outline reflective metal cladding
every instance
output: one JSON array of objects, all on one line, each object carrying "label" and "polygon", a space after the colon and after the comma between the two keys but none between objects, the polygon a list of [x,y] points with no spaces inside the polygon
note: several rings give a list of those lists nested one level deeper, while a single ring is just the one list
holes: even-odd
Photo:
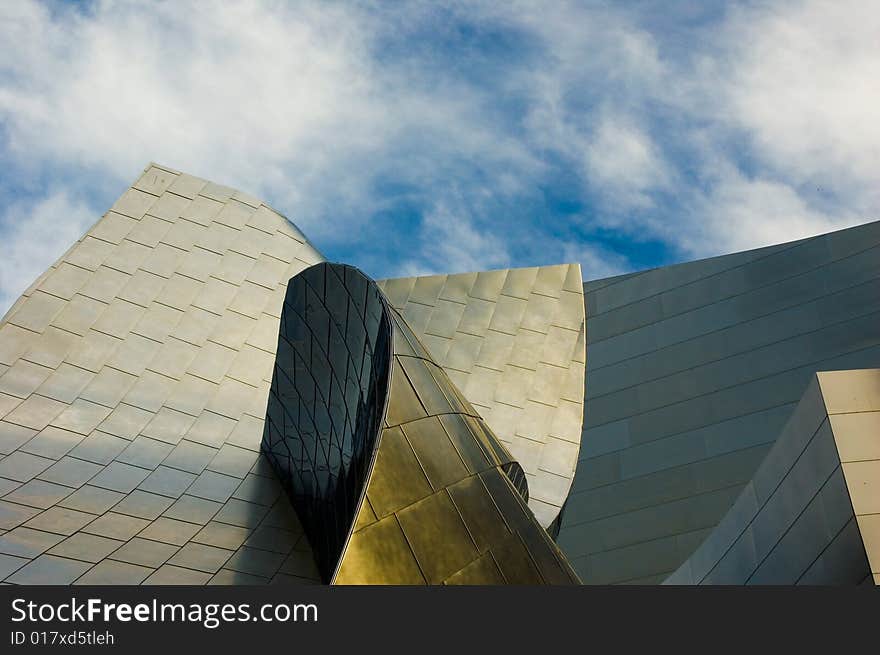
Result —
[{"label": "reflective metal cladding", "polygon": [[0,558],[0,579],[17,584],[224,584],[299,583],[319,580],[309,543],[286,494],[259,453],[286,286],[290,278],[323,258],[293,224],[255,197],[152,163],[106,214],[24,293],[0,322]]},{"label": "reflective metal cladding", "polygon": [[338,584],[495,584],[578,583],[577,576],[528,508],[528,485],[523,470],[429,354],[399,313],[390,307],[375,283],[351,266],[319,263],[290,280],[283,308],[277,360],[270,395],[263,447],[287,488],[312,543],[323,579]]},{"label": "reflective metal cladding", "polygon": [[880,222],[746,252],[584,282],[577,264],[372,280],[355,268],[325,261],[293,222],[246,193],[152,163],[100,219],[24,292],[0,321],[0,582],[14,584],[472,584],[476,583],[877,584],[880,571]]},{"label": "reflective metal cladding", "polygon": [[573,481],[580,446],[584,396],[585,336],[585,314],[580,265],[562,265],[392,279],[377,282],[394,308],[398,310],[437,364],[441,366],[523,468],[530,488],[529,506],[542,526],[554,531]]}]

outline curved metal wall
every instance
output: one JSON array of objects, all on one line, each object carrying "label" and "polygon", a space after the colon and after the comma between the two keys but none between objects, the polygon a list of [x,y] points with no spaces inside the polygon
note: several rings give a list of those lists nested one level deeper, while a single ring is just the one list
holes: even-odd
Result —
[{"label": "curved metal wall", "polygon": [[0,558],[0,579],[18,584],[251,584],[318,580],[311,549],[288,498],[259,453],[286,286],[292,276],[323,258],[291,222],[251,195],[152,164],[103,217],[23,294],[0,323]]},{"label": "curved metal wall", "polygon": [[[292,434],[290,424],[300,425],[299,390],[277,382],[267,432],[264,423],[277,354],[282,369],[295,371],[307,352],[292,323],[280,343],[279,326],[289,279],[323,259],[296,227],[264,203],[242,192],[152,164],[100,220],[27,290],[0,321],[0,580],[17,584],[245,584],[315,581],[321,578],[300,518],[260,449],[264,435],[301,507],[321,560],[324,581],[495,582],[573,581],[577,578],[524,503],[528,500],[541,525],[560,526],[559,542],[586,582],[659,582],[687,561],[672,581],[792,580],[790,565],[826,545],[802,581],[851,582],[864,570],[863,548],[876,581],[880,563],[878,402],[865,409],[827,408],[840,465],[818,495],[785,493],[786,478],[804,481],[784,445],[793,443],[782,429],[816,370],[880,366],[880,222],[802,241],[581,284],[577,265],[387,280],[380,285],[392,335],[391,346],[335,340],[308,369],[327,402],[317,414],[313,403],[310,434]],[[723,529],[766,467],[781,484],[734,541]],[[358,306],[357,278],[342,276],[348,299],[328,298],[328,316]],[[369,379],[355,376],[359,349],[388,355],[387,375],[371,363]],[[584,301],[588,318],[588,382],[583,410]],[[793,523],[773,503],[790,508],[791,499],[808,503]],[[851,387],[854,398],[877,397],[876,375],[867,387]],[[828,532],[844,514],[833,512],[847,506],[853,517],[835,537]],[[580,444],[578,471],[563,513],[554,520],[566,496]],[[844,481],[850,503],[835,504]]]},{"label": "curved metal wall", "polygon": [[394,310],[394,358],[385,424],[365,497],[333,582],[342,584],[577,584],[579,579],[526,504],[529,495],[523,470],[432,358],[400,315]]},{"label": "curved metal wall", "polygon": [[727,512],[769,452],[816,371],[880,366],[880,223],[876,222],[792,243],[584,283],[587,317],[587,382],[581,455],[557,541],[586,583],[659,583],[686,561]]},{"label": "curved metal wall", "polygon": [[428,354],[400,314],[388,307],[376,284],[351,266],[319,263],[289,282],[263,448],[282,478],[314,546],[323,578],[338,584],[424,584],[577,583],[577,577],[527,506],[528,484],[522,468]]},{"label": "curved metal wall", "polygon": [[880,495],[880,369],[819,372],[813,379],[777,441],[727,514],[700,547],[666,580],[666,584],[806,584],[811,585],[874,584],[880,577],[880,537],[877,530]]},{"label": "curved metal wall", "polygon": [[529,505],[543,527],[555,522],[571,488],[580,446],[584,396],[585,326],[581,269],[577,263],[548,266],[382,280],[377,282],[394,308],[398,310],[434,359],[479,412],[489,426],[522,466],[530,489]]}]

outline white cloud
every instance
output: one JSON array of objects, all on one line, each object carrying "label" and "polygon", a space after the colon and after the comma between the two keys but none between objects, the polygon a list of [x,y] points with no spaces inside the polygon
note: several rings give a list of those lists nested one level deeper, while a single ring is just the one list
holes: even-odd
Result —
[{"label": "white cloud", "polygon": [[594,280],[609,277],[628,272],[630,268],[626,258],[596,245],[587,243],[565,242],[562,246],[562,253],[561,262],[570,263],[580,263],[583,280]]},{"label": "white cloud", "polygon": [[566,4],[533,10],[519,7],[514,19],[539,37],[547,49],[546,65],[528,68],[518,74],[520,85],[528,91],[531,103],[526,123],[535,146],[564,154],[578,171],[586,193],[603,207],[601,215],[593,218],[606,226],[618,226],[631,210],[650,208],[653,204],[651,193],[667,188],[674,175],[663,153],[642,123],[647,99],[657,98],[670,90],[663,85],[670,76],[653,36],[632,24],[624,13]]},{"label": "white cloud", "polygon": [[[649,15],[650,3],[619,8],[600,4],[505,2],[411,4],[391,10],[380,4],[250,1],[212,5],[195,2],[106,2],[81,10],[60,5],[0,2],[0,114],[8,179],[50,179],[42,198],[32,194],[5,210],[0,234],[4,254],[27,248],[27,264],[37,272],[49,265],[80,232],[86,214],[95,220],[146,162],[153,160],[264,196],[326,249],[363,243],[363,261],[386,262],[376,275],[552,263],[553,259],[579,257],[594,274],[624,271],[627,262],[602,245],[564,236],[614,231],[620,239],[664,241],[675,258],[710,255],[805,236],[880,215],[880,86],[872,82],[880,68],[880,4],[812,0],[774,5],[746,4],[698,23],[693,5],[674,34],[665,29],[676,17]],[[403,202],[421,222],[408,228],[418,248],[392,263],[392,240],[373,234],[370,218]],[[56,213],[60,235],[31,246],[23,237],[46,221],[46,208],[61,198],[74,209]],[[30,282],[5,263],[0,286],[6,304]],[[562,183],[567,202],[581,202],[584,211],[557,215],[548,200]]]},{"label": "white cloud", "polygon": [[654,205],[650,193],[668,188],[671,180],[670,168],[654,142],[642,129],[618,117],[602,116],[598,121],[593,138],[586,147],[586,175],[597,196],[606,199],[612,211],[625,212],[635,209],[648,209]]},{"label": "white cloud", "polygon": [[719,253],[718,244],[723,243],[726,251],[736,251],[780,243],[854,225],[862,221],[859,216],[849,212],[838,215],[827,214],[812,207],[789,185],[767,179],[749,179],[734,170],[721,177],[708,194],[695,200],[693,212],[702,219],[686,233],[680,235],[682,248],[696,256]]},{"label": "white cloud", "polygon": [[417,257],[407,258],[398,270],[398,275],[403,276],[463,272],[509,267],[511,258],[506,243],[499,232],[477,228],[469,216],[469,212],[461,207],[454,208],[444,205],[437,205],[424,218]]},{"label": "white cloud", "polygon": [[729,67],[720,102],[730,104],[727,119],[745,130],[761,158],[777,172],[797,183],[820,185],[850,193],[868,193],[875,210],[880,196],[880,119],[880,84],[877,80],[880,69],[880,4],[847,0],[786,3],[778,7],[764,6],[735,14],[724,31]]},{"label": "white cloud", "polygon": [[0,231],[4,237],[0,241],[0,315],[4,312],[15,300],[52,262],[46,260],[47,253],[55,253],[55,258],[68,249],[95,221],[95,216],[90,208],[68,196],[67,192],[62,190],[50,194],[33,205],[29,203],[17,203],[5,208],[0,219]]},{"label": "white cloud", "polygon": [[[579,67],[562,67],[542,88],[554,90],[554,111],[541,117],[559,119],[552,132],[560,141],[587,152],[584,177],[591,186],[591,200],[601,203],[590,223],[629,232],[636,238],[659,237],[688,257],[713,255],[809,236],[880,217],[880,86],[874,82],[880,66],[880,4],[807,0],[780,4],[748,4],[729,10],[719,23],[702,26],[684,51],[664,42],[662,33],[648,34],[632,20],[635,9],[604,25],[617,44],[603,43],[603,36],[571,37],[574,28],[559,28],[564,37],[554,48],[560,59],[588,62]],[[586,113],[566,113],[562,100],[580,85],[588,95],[591,82],[597,88],[598,108]],[[565,8],[565,17],[546,21],[551,28],[580,25],[580,9]],[[604,75],[582,72],[592,68],[591,58],[608,67]],[[585,137],[585,125],[593,126],[592,140]]]},{"label": "white cloud", "polygon": [[[0,42],[17,44],[0,65],[0,119],[7,127],[7,157],[32,170],[68,167],[65,183],[76,189],[83,168],[110,181],[108,188],[121,188],[150,160],[241,188],[269,200],[319,243],[354,240],[372,214],[388,203],[376,186],[387,180],[428,195],[480,169],[493,169],[498,185],[518,193],[541,164],[520,142],[496,129],[486,109],[489,92],[446,75],[441,61],[426,69],[413,68],[404,57],[383,63],[377,41],[397,27],[367,7],[317,2],[285,3],[252,1],[211,7],[197,2],[132,3],[100,2],[84,15],[68,7],[55,14],[37,3],[4,3],[0,9]],[[112,199],[103,195],[95,201],[94,215],[100,215]],[[40,261],[46,265],[59,254],[47,248]]]},{"label": "white cloud", "polygon": [[806,237],[880,218],[880,121],[875,120],[880,110],[880,86],[872,82],[880,65],[880,5],[812,0],[778,5],[753,4],[731,11],[726,21],[717,27],[707,47],[692,60],[694,74],[678,85],[677,105],[690,124],[683,137],[694,146],[700,185],[684,189],[684,225],[666,225],[667,232],[679,231],[678,242],[684,252],[696,256],[713,255]]},{"label": "white cloud", "polygon": [[[229,4],[209,12],[199,3],[98,3],[94,15],[81,16],[74,11],[53,20],[46,9],[30,5],[3,21],[4,42],[27,42],[27,48],[9,63],[13,75],[0,96],[0,113],[10,126],[12,152],[22,157],[81,162],[100,168],[124,182],[150,159],[242,184],[259,192],[279,185],[285,178],[294,180],[293,200],[307,196],[308,180],[339,152],[358,152],[375,147],[392,127],[382,113],[378,80],[370,73],[365,38],[352,16],[330,8],[321,11],[260,3]],[[298,175],[286,176],[280,168],[294,166]]]}]

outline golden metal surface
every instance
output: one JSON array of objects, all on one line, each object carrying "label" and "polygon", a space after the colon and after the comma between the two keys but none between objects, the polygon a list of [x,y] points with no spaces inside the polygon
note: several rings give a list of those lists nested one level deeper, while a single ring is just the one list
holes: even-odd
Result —
[{"label": "golden metal surface", "polygon": [[501,585],[505,584],[505,579],[503,576],[491,554],[487,552],[453,575],[446,580],[446,584],[451,585]]},{"label": "golden metal surface", "polygon": [[351,537],[344,554],[344,565],[338,568],[335,579],[335,584],[395,584],[412,585],[425,584],[425,580],[395,515],[390,515],[384,519],[357,531]]},{"label": "golden metal surface", "polygon": [[440,584],[447,578],[463,568],[477,557],[478,552],[459,514],[446,491],[442,490],[398,512],[398,516],[401,526],[414,553],[419,566],[429,583]]},{"label": "golden metal surface", "polygon": [[501,467],[522,472],[512,456],[441,368],[435,365],[405,320],[392,309],[394,354],[386,417],[365,494],[332,582],[342,584],[577,584],[579,580]]},{"label": "golden metal surface", "polygon": [[[378,517],[384,517],[432,493],[432,488],[409,443],[399,427],[385,429],[381,436],[382,443],[379,448],[367,492],[368,497],[373,510]],[[357,521],[361,521],[360,510]]]}]

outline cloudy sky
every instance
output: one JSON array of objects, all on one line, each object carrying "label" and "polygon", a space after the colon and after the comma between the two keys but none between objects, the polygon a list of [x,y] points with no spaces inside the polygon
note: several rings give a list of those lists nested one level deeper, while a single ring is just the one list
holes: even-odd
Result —
[{"label": "cloudy sky", "polygon": [[627,2],[338,2],[35,2],[2,0],[0,15],[0,313],[98,217],[151,160],[261,196],[296,223],[328,258],[354,263],[375,277],[579,261],[591,278],[790,240],[880,218],[880,3],[861,0],[742,2],[651,0]]}]

